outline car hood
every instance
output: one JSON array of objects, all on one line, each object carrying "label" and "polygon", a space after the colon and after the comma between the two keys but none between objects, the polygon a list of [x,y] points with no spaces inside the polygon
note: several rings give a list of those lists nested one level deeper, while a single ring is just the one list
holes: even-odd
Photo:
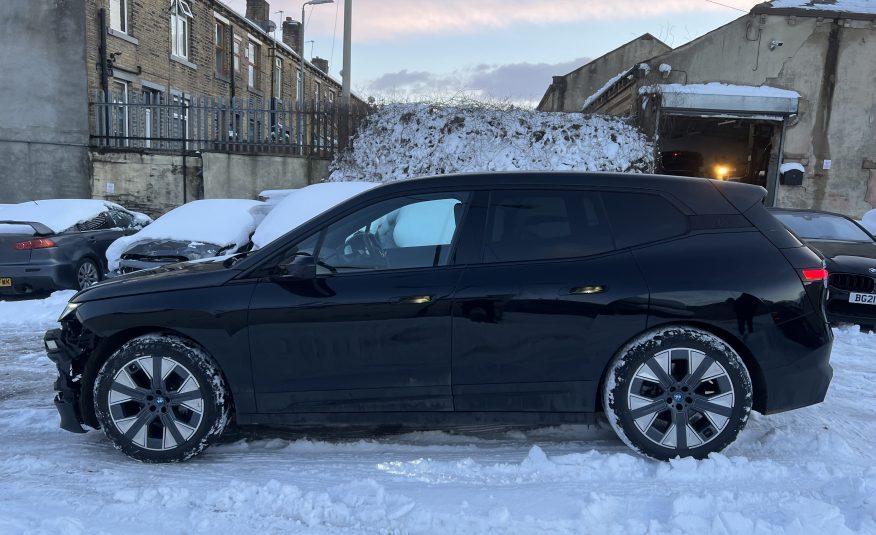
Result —
[{"label": "car hood", "polygon": [[223,284],[238,274],[241,270],[228,266],[228,258],[220,258],[215,260],[179,263],[171,264],[152,269],[138,271],[113,278],[81,291],[72,298],[70,302],[77,303],[124,296],[216,286]]},{"label": "car hood", "polygon": [[820,240],[808,240],[807,244],[821,253],[827,260],[829,271],[835,271],[847,273],[858,273],[872,275],[876,275],[871,269],[876,270],[876,243],[851,242]]},{"label": "car hood", "polygon": [[175,240],[149,240],[151,241],[141,242],[124,251],[122,258],[129,256],[168,257],[183,257],[190,258],[192,253],[196,252],[194,248],[218,251],[223,247],[214,244]]}]

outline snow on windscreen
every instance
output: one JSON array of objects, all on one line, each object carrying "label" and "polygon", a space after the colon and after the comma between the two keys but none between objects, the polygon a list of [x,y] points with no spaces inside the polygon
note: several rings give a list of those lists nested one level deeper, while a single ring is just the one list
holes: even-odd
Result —
[{"label": "snow on windscreen", "polygon": [[329,209],[377,185],[369,182],[337,182],[315,184],[291,192],[269,213],[258,227],[252,239],[255,248],[261,248],[274,240]]},{"label": "snow on windscreen", "polygon": [[259,209],[265,205],[260,201],[236,199],[205,199],[191,202],[177,208],[160,217],[153,223],[133,235],[120,238],[113,242],[107,250],[108,267],[111,271],[117,269],[120,256],[127,250],[137,244],[155,240],[171,240],[214,244],[224,248],[230,246],[235,249],[247,243],[252,233],[261,220]]},{"label": "snow on windscreen", "polygon": [[41,223],[56,233],[62,232],[79,223],[86,221],[111,208],[126,211],[123,207],[109,201],[86,199],[52,199],[46,200],[30,201],[18,204],[5,206],[0,210],[0,220],[23,221]]},{"label": "snow on windscreen", "polygon": [[862,241],[871,241],[869,237],[858,227],[853,222],[841,217],[827,214],[805,213],[776,213],[776,217],[784,224],[789,227],[799,236],[804,239],[821,240]]}]

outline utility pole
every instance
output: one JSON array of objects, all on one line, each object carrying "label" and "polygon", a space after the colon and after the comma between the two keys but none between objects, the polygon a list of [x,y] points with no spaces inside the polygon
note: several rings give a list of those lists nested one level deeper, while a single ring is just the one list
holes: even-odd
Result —
[{"label": "utility pole", "polygon": [[342,84],[342,96],[345,104],[350,102],[351,92],[351,40],[352,18],[352,0],[345,0],[344,15],[344,42],[343,61]]}]

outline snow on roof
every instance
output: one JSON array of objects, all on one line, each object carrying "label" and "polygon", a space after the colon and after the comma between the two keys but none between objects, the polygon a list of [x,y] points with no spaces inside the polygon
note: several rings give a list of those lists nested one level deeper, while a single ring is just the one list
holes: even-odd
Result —
[{"label": "snow on roof", "polygon": [[714,82],[703,84],[661,84],[644,86],[639,89],[639,94],[664,93],[701,94],[716,95],[741,96],[785,98],[800,98],[800,94],[795,91],[782,89],[769,86],[747,86]]},{"label": "snow on roof", "polygon": [[291,192],[283,198],[265,218],[256,230],[252,238],[254,248],[261,248],[297,227],[329,209],[377,185],[371,182],[355,182],[351,181],[314,184]]},{"label": "snow on roof", "polygon": [[876,15],[876,1],[872,0],[772,0],[771,7],[775,9],[794,9],[848,13],[867,14],[871,14]]},{"label": "snow on roof", "polygon": [[0,209],[0,219],[5,220],[41,223],[56,233],[62,232],[79,223],[86,221],[111,208],[128,212],[122,206],[105,200],[83,199],[51,199],[30,201],[13,205],[7,205]]},{"label": "snow on roof", "polygon": [[160,217],[153,223],[133,235],[121,237],[112,243],[107,250],[106,255],[110,271],[117,269],[120,256],[127,250],[138,244],[155,240],[172,240],[213,244],[222,247],[238,248],[248,242],[252,233],[261,220],[259,209],[265,205],[261,201],[234,199],[207,199],[190,202],[175,209]]},{"label": "snow on roof", "polygon": [[591,95],[586,98],[582,106],[582,110],[586,110],[590,105],[598,99],[612,86],[617,82],[630,73],[632,69],[630,69],[622,72],[608,80],[604,85]]}]

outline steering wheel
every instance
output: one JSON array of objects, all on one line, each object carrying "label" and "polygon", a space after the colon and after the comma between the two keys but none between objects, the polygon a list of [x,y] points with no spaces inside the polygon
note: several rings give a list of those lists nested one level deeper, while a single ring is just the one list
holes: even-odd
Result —
[{"label": "steering wheel", "polygon": [[386,253],[375,236],[365,231],[359,231],[350,237],[345,244],[345,249],[349,249],[351,253],[344,255],[354,262],[359,261],[366,260],[373,265],[378,266],[382,265],[387,266]]}]

